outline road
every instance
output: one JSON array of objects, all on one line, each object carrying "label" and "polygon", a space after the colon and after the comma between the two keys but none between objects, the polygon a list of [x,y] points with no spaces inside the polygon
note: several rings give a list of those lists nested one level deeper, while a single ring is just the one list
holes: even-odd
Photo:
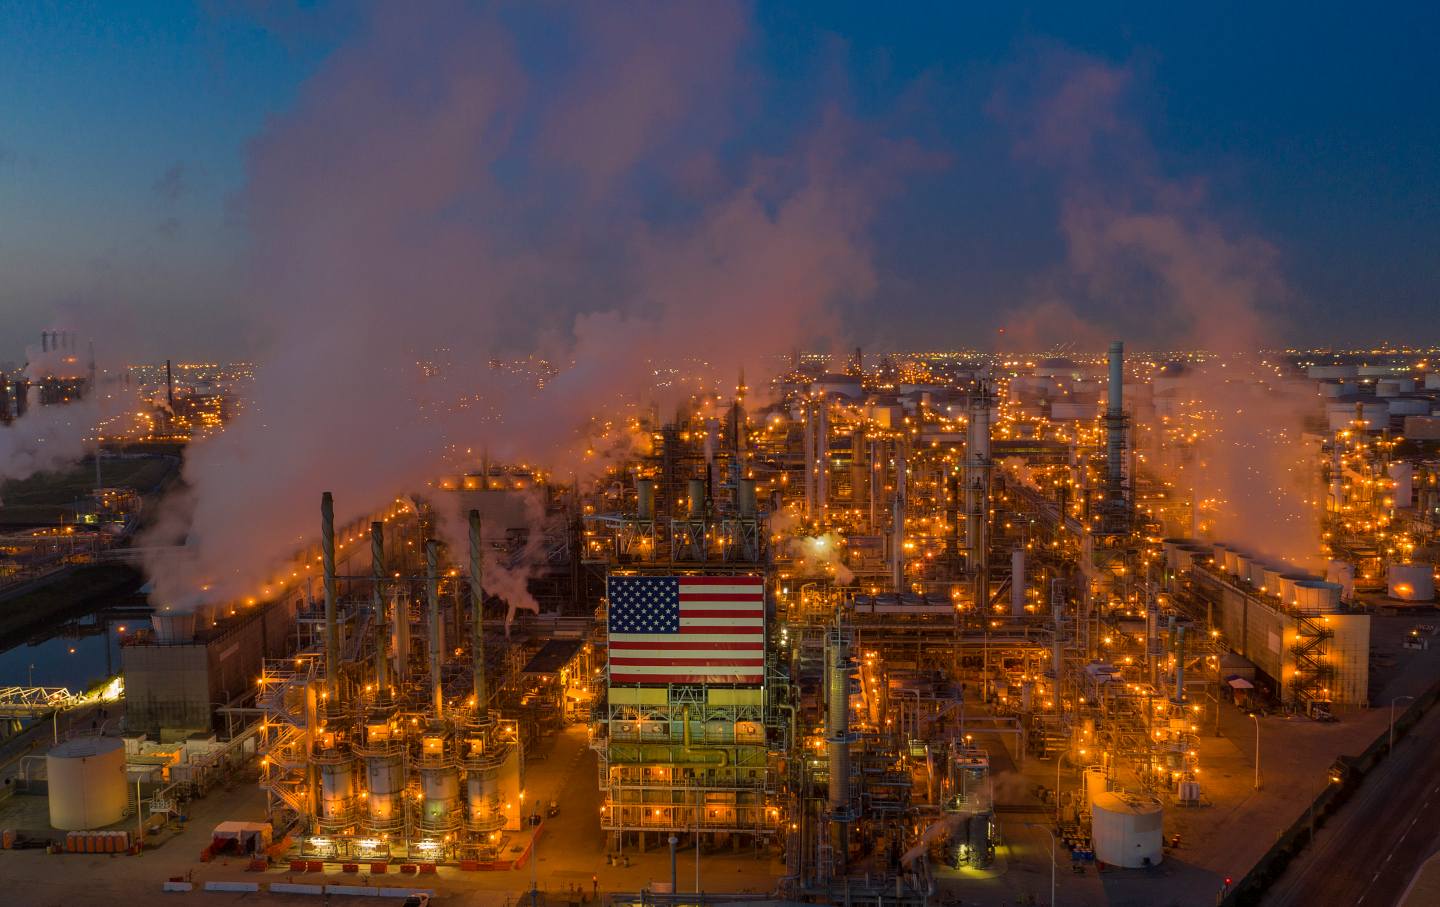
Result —
[{"label": "road", "polygon": [[1393,907],[1423,861],[1440,847],[1440,822],[1435,819],[1440,806],[1440,761],[1433,757],[1440,744],[1440,708],[1434,708],[1397,746],[1396,753],[1368,776],[1353,797],[1329,820],[1308,849],[1290,867],[1262,901],[1265,907],[1284,907],[1319,904],[1344,904],[1359,907]]}]

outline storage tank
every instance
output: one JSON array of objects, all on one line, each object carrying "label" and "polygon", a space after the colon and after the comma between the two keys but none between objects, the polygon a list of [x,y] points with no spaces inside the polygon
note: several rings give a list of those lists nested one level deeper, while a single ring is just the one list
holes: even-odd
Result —
[{"label": "storage tank", "polygon": [[1423,602],[1432,601],[1435,597],[1434,575],[1430,566],[1422,564],[1396,564],[1389,567],[1387,573],[1388,596],[1401,601]]},{"label": "storage tank", "polygon": [[128,804],[128,787],[125,766],[124,742],[120,738],[80,737],[60,743],[47,754],[47,769],[49,810],[51,827],[62,830],[84,830],[100,828],[122,820]]},{"label": "storage tank", "polygon": [[320,763],[321,798],[319,820],[328,825],[342,825],[350,822],[355,793],[355,773],[353,760],[345,759]]},{"label": "storage tank", "polygon": [[1098,767],[1092,767],[1085,770],[1083,777],[1086,806],[1087,810],[1093,811],[1094,804],[1097,797],[1107,792],[1108,788],[1108,780],[1103,769]]},{"label": "storage tank", "polygon": [[1263,581],[1263,590],[1270,595],[1279,596],[1281,589],[1281,577],[1286,570],[1282,566],[1272,563],[1267,563],[1264,568]]},{"label": "storage tank", "polygon": [[1157,865],[1163,860],[1162,806],[1157,798],[1117,792],[1107,792],[1096,797],[1092,807],[1092,839],[1095,856],[1099,862],[1124,868],[1140,868]]},{"label": "storage tank", "polygon": [[422,796],[420,826],[423,831],[441,833],[457,828],[461,818],[460,809],[460,782],[458,770],[454,765],[439,767],[427,767],[420,770]]},{"label": "storage tank", "polygon": [[1283,604],[1287,606],[1294,606],[1297,600],[1296,587],[1297,583],[1316,579],[1317,578],[1302,572],[1291,572],[1280,575],[1280,597]]},{"label": "storage tank", "polygon": [[1251,584],[1258,589],[1266,587],[1265,576],[1267,569],[1270,569],[1268,564],[1258,559],[1254,559],[1250,561],[1249,570],[1249,574],[1248,578]]},{"label": "storage tank", "polygon": [[1318,580],[1304,580],[1295,583],[1295,599],[1294,603],[1298,610],[1305,613],[1329,613],[1338,610],[1342,588],[1339,584]]},{"label": "storage tank", "polygon": [[404,826],[405,816],[403,796],[405,788],[405,773],[401,754],[384,753],[366,758],[366,774],[368,789],[366,827],[373,832],[388,832]]}]

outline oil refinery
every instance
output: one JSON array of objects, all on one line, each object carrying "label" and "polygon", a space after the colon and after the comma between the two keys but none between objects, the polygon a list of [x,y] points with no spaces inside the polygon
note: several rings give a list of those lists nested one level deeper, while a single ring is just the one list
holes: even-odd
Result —
[{"label": "oil refinery", "polygon": [[[1166,862],[1201,875],[1194,901],[1246,896],[1237,881],[1284,826],[1241,840],[1278,783],[1298,802],[1331,792],[1360,770],[1343,749],[1373,730],[1398,682],[1418,683],[1431,640],[1440,502],[1436,444],[1426,437],[1440,383],[1399,357],[1382,369],[1282,357],[1240,379],[1246,396],[1304,390],[1313,403],[1280,432],[1309,471],[1282,478],[1312,514],[1308,549],[1278,530],[1272,545],[1234,516],[1222,484],[1200,485],[1236,427],[1207,415],[1215,363],[1131,357],[1117,341],[1102,359],[1024,360],[962,355],[886,357],[867,369],[858,349],[841,375],[801,356],[766,389],[697,394],[665,420],[652,407],[610,428],[629,440],[578,480],[486,460],[372,512],[337,522],[335,499],[316,491],[316,543],[299,548],[253,595],[234,601],[153,602],[150,626],[129,632],[120,649],[124,717],[119,732],[72,733],[33,771],[20,760],[16,791],[48,794],[50,824],[81,850],[113,830],[105,848],[137,851],[240,778],[255,794],[217,824],[199,859],[244,853],[253,872],[295,874],[434,873],[442,891],[507,889],[555,899],[591,880],[615,903],[719,903],[748,890],[786,901],[911,905],[1043,895],[1040,875],[1019,875],[1046,832],[1067,869],[1057,897],[1086,902],[1102,879],[1144,898],[1179,898]],[[1293,733],[1333,735],[1313,777],[1282,756],[1268,785],[1262,738],[1283,749]],[[4,691],[7,716],[57,716],[101,701],[52,702],[19,688]],[[1417,685],[1399,722],[1402,734],[1435,696]]]}]

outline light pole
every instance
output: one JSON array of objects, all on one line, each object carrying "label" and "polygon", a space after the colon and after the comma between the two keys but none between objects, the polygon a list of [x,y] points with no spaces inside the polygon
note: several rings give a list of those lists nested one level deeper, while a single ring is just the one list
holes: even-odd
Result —
[{"label": "light pole", "polygon": [[1028,828],[1036,828],[1046,832],[1050,839],[1051,846],[1050,851],[1052,865],[1050,903],[1050,907],[1056,907],[1056,840],[1053,832],[1045,826],[1032,823],[1025,823]]},{"label": "light pole", "polygon": [[1393,752],[1394,742],[1395,707],[1398,702],[1402,700],[1414,700],[1414,696],[1405,695],[1396,697],[1391,700],[1390,707],[1388,743],[1388,749]]},{"label": "light pole", "polygon": [[1261,787],[1260,752],[1260,727],[1257,713],[1250,713],[1249,717],[1255,722],[1256,734],[1255,759],[1255,772],[1254,789],[1258,791]]}]

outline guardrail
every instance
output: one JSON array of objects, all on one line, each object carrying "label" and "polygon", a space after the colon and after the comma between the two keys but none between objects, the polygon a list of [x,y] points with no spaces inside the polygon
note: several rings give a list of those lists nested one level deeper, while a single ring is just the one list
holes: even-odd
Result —
[{"label": "guardrail", "polygon": [[[1339,756],[1331,769],[1339,775],[1339,782],[1329,784],[1299,816],[1250,870],[1221,898],[1220,907],[1248,907],[1259,903],[1270,886],[1279,879],[1289,864],[1303,852],[1313,838],[1313,833],[1354,794],[1367,774],[1376,768],[1390,753],[1388,726],[1359,756]],[[1440,681],[1436,682],[1397,718],[1394,725],[1394,739],[1398,742],[1440,698]]]}]

